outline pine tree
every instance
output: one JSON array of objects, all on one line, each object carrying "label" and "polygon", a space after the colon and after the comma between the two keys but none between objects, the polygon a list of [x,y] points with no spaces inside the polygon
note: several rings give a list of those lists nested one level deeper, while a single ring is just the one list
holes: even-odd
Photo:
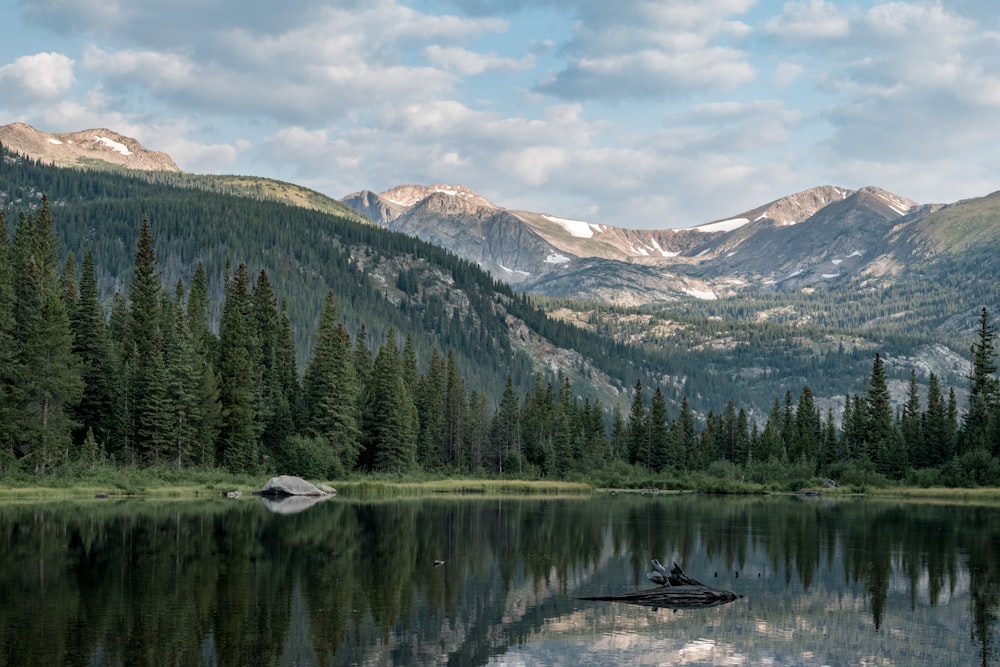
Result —
[{"label": "pine tree", "polygon": [[198,456],[196,441],[200,411],[197,403],[202,374],[198,372],[194,343],[186,323],[183,306],[184,290],[182,281],[178,281],[175,292],[175,301],[165,298],[161,304],[164,368],[166,380],[166,395],[169,419],[165,427],[168,435],[165,458],[178,468],[191,464]]},{"label": "pine tree", "polygon": [[899,423],[899,427],[904,444],[909,453],[909,459],[917,468],[925,466],[924,439],[922,433],[922,417],[916,371],[911,369],[906,400],[903,405]]},{"label": "pine tree", "polygon": [[667,417],[666,400],[660,387],[657,387],[651,400],[647,421],[648,432],[646,449],[643,463],[648,469],[658,472],[663,471],[669,465],[674,465],[672,458],[673,453],[670,441],[670,432]]},{"label": "pine tree", "polygon": [[365,402],[364,425],[366,456],[374,470],[382,472],[402,473],[411,471],[416,466],[416,410],[411,393],[405,385],[399,351],[396,345],[394,330],[389,330],[385,344],[380,349],[372,368],[372,377]]},{"label": "pine tree", "polygon": [[821,437],[821,417],[815,406],[813,395],[808,385],[803,388],[795,412],[795,425],[788,453],[790,462],[816,461]]},{"label": "pine tree", "polygon": [[931,373],[929,377],[926,412],[922,415],[921,440],[921,446],[915,453],[912,463],[915,468],[936,467],[951,459],[954,454],[954,440],[953,429],[949,427],[948,407],[941,391],[939,380],[935,374]]},{"label": "pine tree", "polygon": [[628,462],[633,464],[638,463],[645,463],[645,456],[648,433],[646,411],[641,380],[636,380],[635,389],[628,422]]},{"label": "pine tree", "polygon": [[465,444],[462,426],[466,404],[465,395],[465,384],[459,372],[457,360],[453,351],[449,351],[446,364],[445,406],[444,404],[446,426],[445,441],[445,463],[456,469],[460,468],[465,457]]},{"label": "pine tree", "polygon": [[997,367],[995,362],[997,333],[995,327],[990,320],[987,309],[983,307],[981,312],[976,341],[971,348],[972,364],[972,371],[969,377],[970,385],[968,405],[960,434],[960,454],[980,448],[997,455],[999,446],[997,412],[1000,401],[1000,382],[996,377]]},{"label": "pine tree", "polygon": [[166,396],[166,377],[163,363],[160,302],[162,288],[156,268],[156,261],[150,224],[145,220],[142,225],[136,251],[130,293],[130,305],[128,323],[128,356],[130,372],[126,380],[129,385],[128,392],[132,399],[131,409],[132,439],[139,457],[155,462],[162,458],[168,446],[168,435],[164,430],[169,422],[169,409]]},{"label": "pine tree", "polygon": [[220,326],[219,365],[221,420],[218,442],[219,450],[217,460],[233,473],[251,473],[257,469],[258,447],[254,431],[254,399],[253,372],[244,306],[248,297],[248,289],[245,267],[241,264],[234,279],[228,281]]},{"label": "pine tree", "polygon": [[353,363],[351,341],[345,328],[336,322],[336,307],[333,292],[328,292],[316,334],[314,353],[306,368],[303,387],[303,400],[305,407],[305,431],[311,436],[322,439],[343,471],[351,471],[357,463],[361,445],[361,433],[358,422],[359,389]]},{"label": "pine tree", "polygon": [[78,301],[71,320],[74,341],[73,350],[80,361],[81,376],[84,386],[82,398],[75,411],[75,419],[79,425],[76,431],[76,441],[81,443],[88,431],[105,450],[109,449],[113,435],[117,433],[118,429],[115,361],[102,306],[99,301],[94,254],[88,249],[83,259]]},{"label": "pine tree", "polygon": [[876,471],[888,476],[895,474],[896,464],[894,453],[896,435],[894,431],[892,409],[883,362],[880,356],[877,352],[874,360],[865,402],[866,424],[866,453],[875,466]]},{"label": "pine tree", "polygon": [[81,397],[83,389],[78,359],[72,352],[73,338],[60,284],[58,265],[58,243],[47,201],[44,197],[40,209],[32,216],[21,216],[15,233],[14,256],[14,346],[16,350],[14,369],[14,435],[18,454],[28,458],[35,473],[44,473],[70,457],[72,413]]},{"label": "pine tree", "polygon": [[252,295],[252,309],[254,321],[254,335],[258,343],[256,349],[257,357],[254,364],[256,389],[255,396],[256,431],[265,452],[272,455],[280,451],[286,440],[294,433],[293,398],[286,394],[287,377],[279,359],[283,330],[277,301],[266,272],[261,270]]},{"label": "pine tree", "polygon": [[510,453],[518,451],[520,447],[520,430],[518,400],[514,392],[512,377],[508,374],[497,414],[494,417],[491,432],[491,456],[492,464],[488,467],[504,475],[504,462]]},{"label": "pine tree", "polygon": [[0,212],[0,475],[15,459],[14,441],[15,427],[15,397],[17,377],[16,368],[17,359],[15,349],[15,319],[14,264],[13,249],[6,229],[2,212]]},{"label": "pine tree", "polygon": [[209,327],[210,315],[209,288],[206,270],[200,261],[196,267],[191,283],[188,297],[186,322],[194,343],[194,348],[197,354],[207,359],[215,358],[218,341]]},{"label": "pine tree", "polygon": [[426,371],[418,381],[417,406],[420,417],[420,431],[418,437],[418,462],[424,470],[438,470],[445,462],[445,437],[447,426],[445,407],[446,365],[434,347]]}]

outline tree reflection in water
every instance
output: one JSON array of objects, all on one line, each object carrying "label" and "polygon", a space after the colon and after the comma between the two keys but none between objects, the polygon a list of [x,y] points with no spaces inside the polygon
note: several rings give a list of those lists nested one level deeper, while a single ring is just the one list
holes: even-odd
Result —
[{"label": "tree reflection in water", "polygon": [[[221,665],[490,663],[509,653],[541,664],[572,660],[579,662],[686,659],[693,664],[710,664],[724,652],[733,663],[855,664],[871,657],[907,664],[962,661],[996,665],[1000,529],[998,508],[852,501],[832,503],[785,498],[728,499],[688,495],[676,497],[405,499],[369,503],[337,498],[294,515],[272,515],[255,499],[159,503],[136,501],[2,506],[0,521],[0,664],[214,664]],[[617,595],[649,585],[644,576],[652,557],[678,563],[705,584],[746,595],[733,605],[675,613],[582,601],[576,597]]]}]

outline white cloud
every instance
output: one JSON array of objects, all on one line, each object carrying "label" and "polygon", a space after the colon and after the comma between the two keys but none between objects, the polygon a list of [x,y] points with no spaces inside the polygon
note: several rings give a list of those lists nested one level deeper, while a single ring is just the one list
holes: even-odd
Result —
[{"label": "white cloud", "polygon": [[847,37],[850,31],[850,23],[848,18],[834,3],[823,0],[809,0],[809,2],[789,2],[785,4],[781,13],[765,23],[766,30],[774,35],[786,38],[800,40],[830,39]]},{"label": "white cloud", "polygon": [[74,85],[74,59],[60,53],[48,52],[18,57],[13,63],[0,67],[0,90],[9,95],[37,101],[53,99],[65,92]]},{"label": "white cloud", "polygon": [[456,72],[463,75],[480,75],[491,72],[524,70],[533,66],[534,58],[529,55],[520,59],[504,58],[493,53],[487,54],[482,54],[459,47],[443,47],[439,45],[432,45],[425,48],[424,53],[428,61],[446,70]]}]

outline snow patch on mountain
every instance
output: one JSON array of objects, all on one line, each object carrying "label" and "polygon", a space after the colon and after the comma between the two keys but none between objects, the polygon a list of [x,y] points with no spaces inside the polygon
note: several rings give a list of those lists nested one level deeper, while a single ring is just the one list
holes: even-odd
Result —
[{"label": "snow patch on mountain", "polygon": [[694,227],[691,230],[705,233],[724,232],[732,231],[745,225],[750,222],[748,218],[733,218]]},{"label": "snow patch on mountain", "polygon": [[690,288],[685,288],[683,293],[701,300],[716,300],[718,297],[713,291],[701,290]]},{"label": "snow patch on mountain", "polygon": [[103,136],[98,136],[95,140],[107,146],[113,150],[125,156],[131,155],[131,152],[126,145]]},{"label": "snow patch on mountain", "polygon": [[570,258],[564,255],[557,253],[552,253],[545,258],[545,263],[554,264],[561,264],[568,263],[572,260]]},{"label": "snow patch on mountain", "polygon": [[599,233],[602,231],[601,226],[583,221],[569,219],[548,215],[541,216],[547,220],[561,226],[571,235],[578,238],[593,238],[595,231]]}]

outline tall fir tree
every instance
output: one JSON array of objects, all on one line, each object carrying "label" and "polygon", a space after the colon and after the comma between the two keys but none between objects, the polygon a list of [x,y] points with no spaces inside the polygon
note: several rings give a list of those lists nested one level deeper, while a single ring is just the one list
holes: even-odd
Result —
[{"label": "tall fir tree", "polygon": [[512,376],[508,375],[498,409],[493,419],[493,424],[491,430],[491,445],[489,469],[495,470],[502,475],[510,471],[505,469],[504,462],[510,453],[520,451],[520,431],[518,398],[514,392]]},{"label": "tall fir tree", "polygon": [[960,453],[983,449],[995,455],[1000,453],[1000,417],[997,413],[1000,405],[1000,381],[996,378],[997,367],[995,362],[997,333],[995,326],[991,321],[987,309],[982,307],[977,330],[977,338],[971,349],[972,370],[968,379],[970,383],[968,405],[960,433],[959,443]]},{"label": "tall fir tree", "polygon": [[416,466],[416,409],[412,396],[405,383],[399,350],[395,341],[395,333],[391,328],[372,366],[372,375],[365,402],[364,425],[366,459],[370,461],[373,469],[380,472],[403,473],[411,471]]},{"label": "tall fir tree", "polygon": [[0,475],[13,464],[15,457],[14,440],[15,430],[15,397],[17,377],[16,368],[15,328],[14,253],[5,225],[3,213],[0,211]]},{"label": "tall fir tree", "polygon": [[58,242],[47,200],[43,198],[41,208],[30,216],[20,216],[14,243],[14,340],[16,355],[13,374],[15,382],[14,405],[15,445],[18,455],[28,459],[28,464],[37,474],[46,472],[71,458],[72,414],[82,395],[83,387],[77,358],[72,351],[73,341],[69,317],[61,289],[58,262]]},{"label": "tall fir tree", "polygon": [[245,266],[240,264],[235,277],[227,282],[226,296],[220,323],[219,370],[221,416],[217,460],[234,473],[251,473],[258,469],[258,445],[254,429],[255,417],[254,412],[255,390],[253,383],[253,371],[247,322],[244,316],[248,299],[248,281]]},{"label": "tall fir tree", "polygon": [[648,469],[659,472],[674,464],[670,439],[670,431],[667,414],[666,399],[659,385],[655,390],[651,400],[647,420],[647,427],[648,431],[646,449],[643,463]]},{"label": "tall fir tree", "polygon": [[74,341],[73,350],[80,360],[81,378],[84,384],[82,399],[75,410],[75,418],[78,423],[75,435],[75,441],[82,444],[88,431],[92,433],[96,443],[109,453],[113,448],[112,439],[120,435],[120,416],[116,412],[118,407],[116,363],[103,309],[99,301],[95,262],[92,250],[87,249],[83,259],[77,305],[71,320]]},{"label": "tall fir tree", "polygon": [[336,307],[333,293],[328,291],[316,334],[314,352],[306,368],[303,384],[306,432],[313,437],[320,438],[339,463],[341,470],[350,471],[357,465],[361,444],[361,433],[358,422],[359,388],[353,364],[351,341],[345,328],[337,322]]},{"label": "tall fir tree", "polygon": [[643,395],[641,380],[636,380],[628,421],[628,463],[645,463],[645,454],[648,436],[647,413]]},{"label": "tall fir tree", "polygon": [[130,302],[128,322],[128,344],[126,351],[129,366],[128,393],[132,397],[131,406],[132,439],[138,456],[146,460],[155,461],[163,459],[168,443],[167,426],[169,419],[166,391],[166,377],[163,362],[160,306],[162,287],[157,269],[151,226],[148,221],[143,221],[134,259],[133,275],[129,290]]}]

